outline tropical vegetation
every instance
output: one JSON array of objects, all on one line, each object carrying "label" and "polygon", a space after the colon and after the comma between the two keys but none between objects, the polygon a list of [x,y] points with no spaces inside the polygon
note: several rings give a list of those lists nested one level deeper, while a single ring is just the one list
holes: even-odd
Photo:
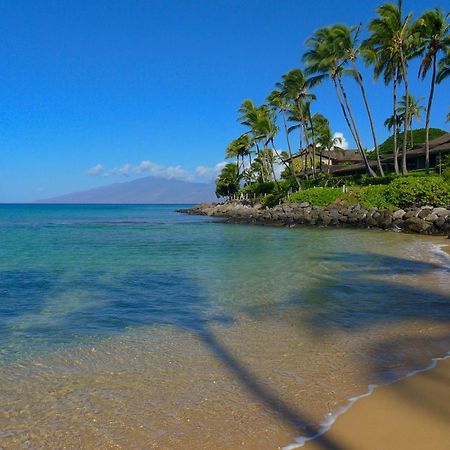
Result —
[{"label": "tropical vegetation", "polygon": [[[218,197],[260,198],[268,207],[282,200],[325,204],[342,199],[342,185],[352,186],[351,197],[368,205],[377,203],[386,206],[402,206],[398,196],[405,195],[405,199],[426,200],[428,195],[417,191],[421,186],[437,194],[439,203],[446,198],[439,189],[448,189],[447,181],[430,170],[430,141],[446,132],[430,126],[436,85],[444,82],[450,74],[450,35],[449,14],[438,8],[426,11],[418,18],[404,11],[402,1],[384,3],[376,9],[376,17],[365,26],[339,24],[318,28],[305,43],[306,49],[302,57],[303,67],[293,69],[282,75],[268,95],[265,103],[257,105],[250,99],[244,100],[238,110],[238,121],[245,129],[226,146],[225,157],[236,161],[226,165],[216,180],[216,193]],[[330,83],[333,87],[338,107],[342,114],[366,174],[341,177],[330,174],[324,161],[332,153],[344,152],[342,138],[333,132],[329,120],[317,110],[317,96],[314,88],[323,83]],[[391,137],[380,144],[371,106],[360,69],[361,63],[372,70],[374,80],[382,79],[385,85],[391,87],[392,109],[384,124],[392,133]],[[425,174],[429,176],[417,182],[417,172],[408,177],[407,152],[416,143],[425,143]],[[348,83],[356,83],[365,115],[356,117],[348,92]],[[416,98],[411,91],[409,80],[414,76],[423,81],[426,94]],[[393,156],[393,173],[386,173],[380,158],[389,154]],[[370,127],[371,143],[364,143],[360,131],[362,120]],[[411,62],[414,58],[419,62],[418,74],[411,73]],[[424,121],[424,129],[414,129]],[[280,138],[284,149],[277,146]]]}]

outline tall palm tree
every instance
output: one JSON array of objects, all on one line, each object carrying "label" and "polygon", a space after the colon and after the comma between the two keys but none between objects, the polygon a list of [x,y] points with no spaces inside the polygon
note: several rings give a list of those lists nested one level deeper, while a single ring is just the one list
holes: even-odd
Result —
[{"label": "tall palm tree", "polygon": [[376,175],[370,166],[367,156],[361,142],[359,134],[344,85],[342,81],[342,76],[344,69],[345,57],[341,47],[336,45],[334,33],[330,27],[319,28],[306,42],[306,46],[310,49],[303,55],[303,60],[306,64],[306,74],[315,74],[310,80],[310,85],[320,84],[324,79],[329,78],[332,80],[340,106],[348,127],[357,146],[364,164],[369,175],[375,177]]},{"label": "tall palm tree", "polygon": [[338,146],[342,145],[342,138],[338,137],[334,137],[331,130],[328,119],[321,114],[317,113],[312,117],[317,138],[317,144],[316,144],[320,151],[320,160],[319,167],[322,172],[322,161],[325,150],[329,156],[331,150],[339,149],[343,150]]},{"label": "tall palm tree", "polygon": [[335,45],[342,48],[344,65],[347,61],[351,63],[351,70],[343,71],[351,74],[356,81],[360,89],[366,111],[369,121],[373,142],[377,160],[377,166],[381,176],[384,176],[384,173],[381,162],[372,114],[369,105],[366,92],[364,85],[362,76],[357,66],[357,60],[360,54],[360,48],[358,43],[361,25],[352,28],[342,24],[331,26],[331,33],[333,33]]},{"label": "tall palm tree", "polygon": [[430,89],[426,111],[426,145],[425,168],[428,173],[429,169],[429,138],[430,120],[433,98],[437,75],[437,61],[439,53],[447,51],[450,45],[450,25],[448,20],[450,13],[445,15],[441,9],[438,8],[425,12],[417,21],[414,26],[418,32],[423,55],[419,71],[419,76],[423,80],[431,67],[432,71]]},{"label": "tall palm tree", "polygon": [[[396,96],[396,88],[400,77],[404,84],[406,103],[406,114],[403,133],[404,134],[402,154],[402,172],[405,176],[407,173],[406,155],[407,135],[409,119],[409,87],[407,73],[407,61],[414,56],[417,50],[414,31],[410,24],[412,14],[410,13],[403,17],[402,6],[402,0],[398,0],[396,4],[390,3],[386,3],[382,5],[377,9],[378,17],[370,22],[368,29],[371,33],[370,37],[362,44],[365,49],[366,62],[367,61],[375,64],[374,74],[377,78],[384,71],[385,81],[389,80],[394,77],[394,96]],[[396,98],[394,101],[394,117],[396,117]],[[396,140],[396,126],[394,126],[394,140]],[[395,163],[397,155],[394,155],[394,163]],[[395,142],[394,147],[394,152],[396,147]]]},{"label": "tall palm tree", "polygon": [[287,167],[292,177],[294,177],[299,188],[301,188],[301,184],[299,179],[294,169],[292,155],[292,151],[289,136],[289,132],[287,122],[286,111],[288,110],[289,106],[287,97],[283,94],[281,90],[273,90],[266,99],[272,107],[276,110],[280,111],[282,118],[285,134],[288,151],[289,160],[290,162],[288,166],[287,165],[284,158],[280,158]]},{"label": "tall palm tree", "polygon": [[436,79],[436,83],[438,84],[440,83],[449,76],[450,76],[450,48],[448,48],[447,47],[445,56],[441,59],[438,65],[438,71]]},{"label": "tall palm tree", "polygon": [[236,163],[238,176],[240,175],[240,171],[242,166],[244,166],[244,157],[251,155],[251,151],[252,143],[251,139],[247,134],[243,134],[229,144],[226,149],[226,158],[236,158]]},{"label": "tall palm tree", "polygon": [[406,120],[406,104],[410,105],[409,106],[409,122],[406,126],[409,128],[411,137],[410,141],[410,145],[412,148],[414,144],[413,139],[413,130],[412,123],[415,118],[419,122],[421,119],[421,112],[425,111],[425,107],[420,104],[423,99],[423,97],[417,99],[412,95],[410,93],[408,101],[407,103],[405,96],[403,96],[399,103],[398,111],[401,117],[401,121],[404,125],[403,121]]},{"label": "tall palm tree", "polygon": [[[241,105],[238,110],[239,115],[238,120],[241,124],[245,126],[249,129],[248,132],[251,136],[251,140],[253,144],[256,148],[256,152],[257,156],[259,156],[262,138],[258,129],[259,112],[257,107],[252,100],[246,98]],[[261,174],[263,181],[265,181],[266,171],[262,171]],[[261,163],[264,164],[263,159]]]},{"label": "tall palm tree", "polygon": [[[283,96],[289,100],[293,107],[292,113],[298,114],[299,123],[301,124],[300,130],[300,134],[303,134],[305,141],[305,147],[310,149],[309,140],[311,136],[312,146],[314,149],[314,133],[308,136],[307,131],[310,126],[311,128],[311,119],[310,104],[315,99],[315,95],[309,92],[311,84],[305,73],[300,69],[293,69],[282,76],[282,82],[276,84],[281,91]],[[314,174],[315,171],[314,164],[312,169]]]}]

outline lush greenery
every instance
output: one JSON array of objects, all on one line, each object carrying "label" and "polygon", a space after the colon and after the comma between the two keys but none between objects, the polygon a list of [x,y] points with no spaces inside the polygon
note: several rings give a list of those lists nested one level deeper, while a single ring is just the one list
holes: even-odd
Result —
[{"label": "lush greenery", "polygon": [[[261,188],[250,187],[246,194],[272,196],[273,200],[284,193],[277,175],[279,166],[283,168],[282,177],[291,181],[289,189],[302,190],[305,179],[321,180],[328,169],[322,160],[329,152],[340,148],[342,141],[332,132],[329,121],[316,108],[318,103],[314,88],[321,83],[331,83],[336,94],[336,106],[341,111],[369,178],[385,177],[379,154],[392,154],[394,158],[394,170],[397,175],[408,175],[406,152],[415,142],[426,142],[425,168],[429,171],[429,141],[441,132],[430,127],[431,115],[435,86],[446,81],[450,73],[450,34],[449,15],[438,8],[426,11],[414,20],[412,14],[404,12],[401,0],[395,3],[384,3],[376,9],[376,17],[365,27],[340,24],[319,28],[306,42],[306,50],[302,58],[304,68],[295,68],[282,75],[263,104],[257,105],[250,99],[244,100],[238,110],[238,120],[245,129],[226,146],[226,157],[235,159],[234,169],[228,164],[217,180],[217,196],[235,196],[242,186],[263,183]],[[386,126],[394,132],[392,138],[379,146],[371,107],[359,67],[361,62],[372,68],[374,81],[381,77],[385,85],[392,88],[392,109],[386,113]],[[408,79],[412,76],[417,76],[424,81],[424,96],[415,98],[410,91]],[[371,142],[364,143],[359,132],[361,121],[366,121],[371,131]],[[425,116],[425,129],[412,132],[414,122],[421,118],[423,112]],[[355,117],[352,101],[360,101],[366,113]],[[418,75],[409,72],[411,59],[418,59],[421,65]],[[354,83],[360,96],[350,100],[347,91],[349,83]],[[370,162],[368,153],[377,161],[375,170]],[[327,179],[330,188],[336,182]],[[274,183],[270,192],[267,183]],[[367,148],[374,148],[373,152],[366,152]],[[401,169],[398,162],[401,158]]]},{"label": "lush greenery", "polygon": [[415,206],[431,205],[436,206],[446,206],[450,204],[450,183],[439,176],[418,177],[410,176],[408,177],[397,177],[387,184],[383,184],[364,186],[355,185],[348,188],[347,192],[343,192],[343,188],[328,188],[316,187],[307,189],[303,191],[294,193],[288,200],[290,202],[301,202],[306,201],[313,205],[322,206],[340,202],[347,204],[360,203],[366,207],[391,208],[405,208]]},{"label": "lush greenery", "polygon": [[[408,136],[408,143],[412,142],[411,141],[411,133],[413,136],[413,142],[416,144],[420,143],[424,143],[426,139],[426,130],[427,129],[423,128],[412,130]],[[379,149],[380,153],[384,155],[393,153],[394,143],[394,137],[393,135],[383,142],[383,143],[379,145]],[[429,136],[430,140],[435,139],[447,133],[447,132],[441,129],[435,128],[429,128]],[[398,144],[402,145],[403,140],[403,136],[398,136]],[[373,154],[374,159],[376,155]]]},{"label": "lush greenery", "polygon": [[337,200],[342,198],[343,194],[342,189],[338,188],[328,188],[318,187],[316,188],[312,188],[297,192],[290,196],[288,200],[290,202],[308,202],[313,205],[323,206],[328,205],[333,203]]}]

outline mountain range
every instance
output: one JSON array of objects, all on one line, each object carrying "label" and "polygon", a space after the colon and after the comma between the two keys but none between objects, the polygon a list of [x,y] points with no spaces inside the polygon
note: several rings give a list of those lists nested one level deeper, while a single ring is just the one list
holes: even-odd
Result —
[{"label": "mountain range", "polygon": [[217,200],[214,193],[216,188],[213,183],[203,183],[183,181],[174,179],[165,179],[146,176],[148,177],[141,178],[126,182],[116,183],[79,192],[71,193],[47,199],[38,200],[37,203],[87,203],[120,204],[190,204]]}]

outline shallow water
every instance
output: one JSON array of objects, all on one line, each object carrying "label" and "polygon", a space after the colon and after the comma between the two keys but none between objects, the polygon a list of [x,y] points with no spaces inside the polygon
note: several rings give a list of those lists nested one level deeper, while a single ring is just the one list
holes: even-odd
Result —
[{"label": "shallow water", "polygon": [[446,355],[450,342],[449,260],[436,247],[445,240],[379,231],[307,228],[276,228],[225,224],[209,218],[176,214],[174,206],[114,206],[2,205],[0,215],[0,448],[224,448],[268,449],[288,445],[296,436],[313,433],[324,417],[353,396],[365,392],[368,384],[389,381],[428,364],[433,357]]}]

